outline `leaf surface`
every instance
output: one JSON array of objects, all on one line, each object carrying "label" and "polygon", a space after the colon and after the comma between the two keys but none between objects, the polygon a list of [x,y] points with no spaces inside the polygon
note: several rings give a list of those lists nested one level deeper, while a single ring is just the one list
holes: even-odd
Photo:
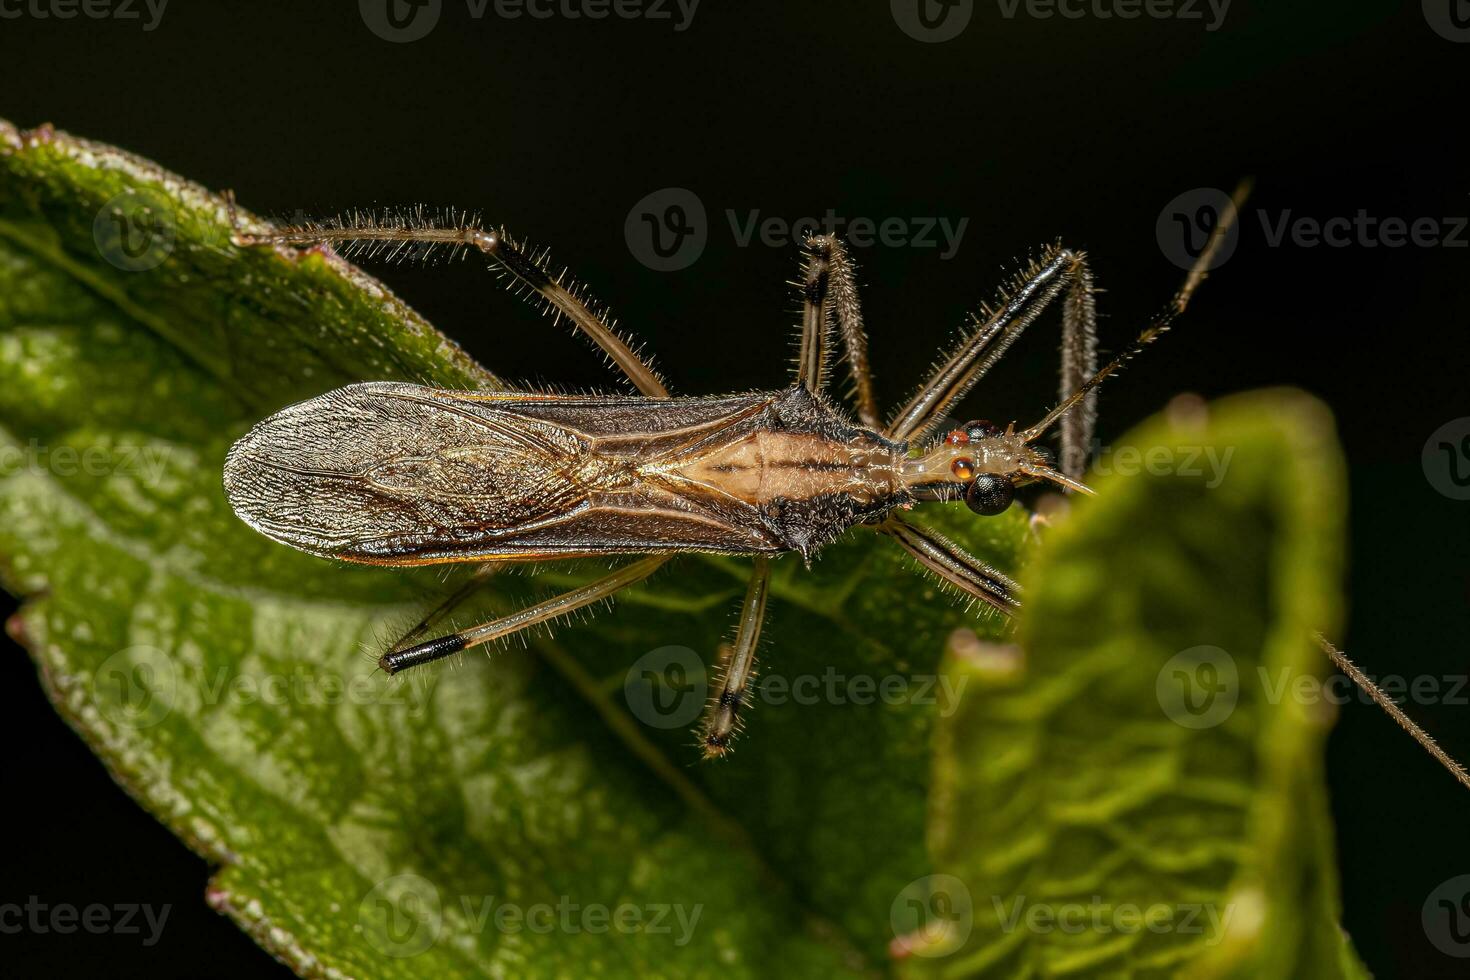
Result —
[{"label": "leaf surface", "polygon": [[[1339,476],[1319,410],[1307,407],[1239,444],[1284,466],[1300,438],[1324,456],[1319,478],[1286,489],[1255,460],[1233,464],[1247,483],[1201,495],[1175,480],[1125,479],[1065,527],[1029,578],[1024,684],[970,674],[976,644],[1001,638],[1004,625],[952,602],[889,543],[860,531],[824,552],[811,571],[789,557],[776,563],[760,693],[732,758],[701,766],[688,731],[707,691],[705,666],[730,633],[748,565],[732,560],[683,557],[601,615],[531,642],[392,680],[373,670],[375,652],[458,583],[434,573],[338,566],[271,543],[233,518],[219,486],[224,451],[255,421],[282,406],[357,379],[403,379],[460,388],[500,384],[369,276],[328,253],[234,247],[222,200],[140,159],[48,130],[25,134],[0,123],[0,564],[6,586],[29,600],[12,625],[32,652],[49,696],[124,787],[218,869],[208,899],[303,976],[826,976],[890,972],[914,884],[945,868],[980,887],[1041,889],[1060,873],[1087,875],[1104,894],[1174,896],[1255,887],[1270,910],[1292,893],[1312,901],[1253,939],[1275,970],[1300,941],[1330,947],[1336,901],[1320,776],[1320,723],[1243,699],[1231,721],[1193,740],[1158,720],[1157,658],[1196,633],[1234,652],[1244,672],[1258,662],[1315,670],[1293,631],[1331,623]],[[978,973],[1097,955],[1083,944],[995,943],[978,908],[972,943],[940,960],[908,955],[896,968]],[[930,520],[1002,568],[1018,571],[1031,535],[1021,508],[986,521],[942,507]],[[598,565],[500,577],[456,622],[497,614],[597,573]],[[1172,876],[1133,868],[1118,851],[1147,852],[1157,833],[1160,853],[1188,865]],[[1094,831],[1052,827],[1051,808],[1068,801],[1096,811]],[[1167,802],[1174,818],[1141,822],[1129,804]],[[1151,574],[1125,589],[1100,588],[1134,566]],[[1128,564],[1109,564],[1110,540],[1131,539]],[[1217,555],[1218,522],[1246,518]],[[1307,841],[1316,857],[1265,864]],[[507,330],[533,316],[505,299]],[[1243,575],[1224,593],[1191,587]],[[1154,506],[1146,536],[1126,523]]]}]

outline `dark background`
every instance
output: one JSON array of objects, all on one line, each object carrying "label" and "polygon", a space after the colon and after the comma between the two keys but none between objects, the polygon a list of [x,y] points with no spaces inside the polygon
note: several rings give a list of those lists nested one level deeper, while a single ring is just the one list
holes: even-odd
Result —
[{"label": "dark background", "polygon": [[[1302,386],[1333,407],[1350,463],[1352,520],[1348,649],[1369,674],[1444,677],[1468,673],[1470,506],[1435,491],[1421,466],[1421,449],[1436,427],[1466,414],[1467,248],[1462,247],[1270,246],[1259,216],[1446,218],[1469,214],[1463,137],[1469,45],[1441,38],[1416,2],[1297,5],[1235,0],[1217,31],[1200,20],[1005,17],[995,0],[978,1],[966,30],[948,43],[920,43],[901,30],[887,3],[701,3],[687,31],[668,20],[471,17],[463,0],[446,0],[437,27],[415,43],[390,43],[371,33],[355,3],[170,4],[152,32],[140,20],[39,18],[12,0],[0,22],[0,114],[25,127],[45,122],[137,152],[267,214],[418,202],[474,208],[554,251],[649,344],[676,389],[689,394],[778,385],[787,378],[795,248],[737,245],[725,209],[768,216],[969,217],[959,252],[881,245],[857,250],[880,395],[892,406],[1013,258],[1052,238],[1090,251],[1103,288],[1104,345],[1116,349],[1178,284],[1154,225],[1176,194],[1257,178],[1236,254],[1216,273],[1181,326],[1104,392],[1101,435],[1106,442],[1184,389],[1212,397],[1269,384]],[[124,795],[47,705],[24,652],[3,649],[6,853],[0,862],[0,901],[172,904],[161,943],[146,949],[132,936],[0,935],[5,964],[18,972],[258,976],[285,972],[202,902],[207,868]],[[1347,931],[1378,976],[1464,976],[1468,967],[1426,941],[1419,910],[1437,884],[1470,871],[1469,796],[1373,706],[1345,705],[1328,751]],[[448,268],[379,270],[405,297],[503,377],[584,387],[609,384],[597,357],[505,296],[476,262]],[[708,248],[687,270],[659,273],[640,263],[624,240],[624,219],[644,195],[674,185],[695,191],[709,212]],[[977,414],[1026,422],[1051,400],[1054,340],[1037,329],[970,403]],[[1409,706],[1454,755],[1470,759],[1470,712],[1463,703]]]}]

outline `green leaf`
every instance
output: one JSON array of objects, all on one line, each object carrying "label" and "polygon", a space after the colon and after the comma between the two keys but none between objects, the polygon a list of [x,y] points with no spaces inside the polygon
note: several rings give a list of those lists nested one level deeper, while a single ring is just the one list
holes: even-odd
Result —
[{"label": "green leaf", "polygon": [[[1314,689],[1327,665],[1311,634],[1337,624],[1343,520],[1343,467],[1326,410],[1299,392],[1273,391],[1238,396],[1141,427],[1100,461],[1118,472],[1094,480],[1099,497],[1079,502],[1074,519],[1057,528],[1028,576],[1036,585],[1013,649],[956,651],[943,668],[974,691],[938,729],[930,841],[938,866],[950,876],[921,890],[930,907],[970,908],[970,919],[931,923],[916,950],[947,955],[936,961],[944,975],[1008,976],[1041,975],[1319,977],[1362,975],[1338,928],[1337,886],[1321,759],[1331,706],[1291,692]],[[1122,475],[1146,467],[1155,477]],[[920,955],[913,973],[930,967]]]},{"label": "green leaf", "polygon": [[[23,135],[0,122],[0,572],[8,589],[29,597],[15,624],[56,707],[139,802],[218,868],[208,899],[302,975],[811,975],[888,972],[913,892],[937,872],[965,876],[974,891],[1004,878],[1039,895],[1049,868],[1087,868],[1104,894],[1175,895],[1081,837],[1040,835],[1051,800],[1163,792],[1167,765],[1129,756],[1130,738],[1184,755],[1194,743],[1160,725],[1152,677],[1192,617],[1241,663],[1316,665],[1287,635],[1304,624],[1331,627],[1337,466],[1311,411],[1282,412],[1278,439],[1252,429],[1230,470],[1253,480],[1194,499],[1168,480],[1107,480],[1033,570],[1024,682],[966,675],[976,643],[1000,639],[1005,625],[952,602],[890,543],[860,532],[826,550],[810,571],[788,557],[775,565],[762,690],[732,758],[699,766],[688,728],[705,695],[701,672],[731,628],[747,564],[690,556],[619,598],[617,610],[516,647],[391,680],[372,669],[376,651],[462,580],[428,572],[338,566],[271,543],[233,518],[220,488],[223,453],[253,422],[282,406],[354,380],[395,378],[458,387],[500,384],[372,279],[329,253],[235,248],[222,200],[140,159],[47,130]],[[1206,795],[1172,801],[1180,825],[1132,825],[1129,847],[1195,854],[1169,834],[1193,827],[1203,851],[1229,856],[1202,889],[1259,881],[1264,902],[1284,901],[1287,873],[1303,905],[1260,929],[1261,962],[1275,970],[1299,944],[1336,934],[1329,832],[1321,815],[1320,730],[1247,702],[1228,723],[1202,735],[1275,748],[1199,751]],[[1031,535],[1020,507],[989,521],[944,508],[927,519],[1001,567],[1015,572]],[[501,578],[458,621],[500,613],[598,570],[558,568]],[[1083,544],[1121,537],[1139,569],[1179,569],[1172,590],[1097,593],[1104,553]],[[1259,549],[1229,568],[1259,574],[1235,590],[1192,592],[1186,583],[1219,571],[1199,551],[1236,512],[1257,521],[1226,536],[1229,547]],[[1039,722],[1035,710],[1085,683],[1107,700]],[[978,908],[973,944],[945,958],[900,963],[969,972],[986,931]],[[1117,652],[1130,645],[1137,663],[1105,684],[1088,672]],[[1303,476],[1294,441],[1318,448],[1327,462]],[[521,329],[534,315],[504,299],[506,329]],[[1163,510],[1129,526],[1113,508],[1135,513],[1145,499]],[[1032,935],[1006,965],[1048,944]]]}]

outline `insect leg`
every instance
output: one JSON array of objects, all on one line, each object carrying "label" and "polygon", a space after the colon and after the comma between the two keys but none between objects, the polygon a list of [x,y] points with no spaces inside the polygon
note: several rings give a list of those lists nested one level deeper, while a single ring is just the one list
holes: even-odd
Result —
[{"label": "insect leg", "polygon": [[459,588],[423,617],[418,623],[403,634],[391,644],[390,650],[398,650],[416,639],[441,620],[487,583],[495,572],[494,566],[486,563],[476,570]]},{"label": "insect leg", "polygon": [[832,235],[809,236],[804,242],[802,339],[798,363],[798,382],[815,392],[824,388],[828,345],[834,324],[842,337],[859,418],[865,426],[877,429],[879,422],[869,364],[866,339],[856,287],[854,266],[839,239]]},{"label": "insect leg", "polygon": [[1151,320],[1130,346],[1080,384],[1040,421],[1021,433],[1028,442],[1037,438],[1060,419],[1064,423],[1072,410],[1092,397],[1093,392],[1105,379],[1118,371],[1143,349],[1168,330],[1174,319],[1184,312],[1193,294],[1204,280],[1221,245],[1251,190],[1251,181],[1247,178],[1237,185],[1226,213],[1221,215],[1205,246],[1187,274],[1185,280],[1166,308]]},{"label": "insect leg", "polygon": [[764,619],[769,583],[769,558],[757,557],[742,606],[735,643],[722,659],[723,673],[717,690],[710,702],[701,729],[701,739],[706,759],[722,756],[729,748],[741,725],[740,711],[749,704],[751,682],[755,671],[757,646]]},{"label": "insect leg", "polygon": [[532,626],[559,618],[578,609],[608,598],[617,592],[646,578],[672,556],[656,555],[635,561],[592,583],[487,623],[418,644],[409,648],[387,652],[379,659],[379,666],[389,674],[437,660],[463,650],[511,635]]},{"label": "insect leg", "polygon": [[[1059,373],[1059,401],[1065,401],[1097,371],[1097,341],[1095,297],[1092,274],[1083,260],[1077,267],[1075,279],[1068,289],[1062,305],[1062,337]],[[1060,456],[1058,468],[1063,475],[1079,481],[1087,468],[1097,416],[1097,395],[1095,391],[1087,394],[1079,403],[1079,407],[1062,420],[1060,431]]]},{"label": "insect leg", "polygon": [[236,245],[281,245],[302,246],[333,244],[360,247],[367,258],[386,252],[389,259],[402,257],[405,249],[414,244],[426,246],[445,245],[454,248],[472,246],[479,249],[499,271],[510,278],[514,288],[536,296],[558,321],[563,316],[607,354],[642,394],[652,397],[668,398],[668,390],[653,368],[628,345],[609,321],[606,310],[589,301],[574,284],[568,284],[566,271],[552,273],[547,252],[529,253],[501,230],[484,230],[468,220],[438,225],[420,212],[379,220],[370,215],[351,215],[320,223],[277,226],[263,233],[243,232],[236,220],[233,196],[226,194]]},{"label": "insect leg", "polygon": [[[967,335],[890,423],[884,435],[895,440],[921,440],[929,436],[952,405],[976,384],[1063,289],[1091,288],[1083,255],[1065,249],[1051,248],[1017,278],[994,311],[987,308],[977,320],[977,327]],[[1082,315],[1090,306],[1090,299],[1076,301],[1078,315],[1073,328],[1083,328],[1088,320]],[[1086,344],[1078,344],[1080,351],[1085,352]]]},{"label": "insect leg", "polygon": [[896,515],[890,515],[877,529],[894,538],[925,568],[969,596],[980,599],[1006,614],[1013,614],[1020,606],[1018,585],[1007,576],[966,552],[957,545],[936,532],[913,524]]}]

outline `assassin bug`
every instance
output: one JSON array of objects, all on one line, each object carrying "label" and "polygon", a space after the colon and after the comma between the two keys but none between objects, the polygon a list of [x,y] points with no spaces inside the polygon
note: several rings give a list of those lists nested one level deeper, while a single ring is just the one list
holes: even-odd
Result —
[{"label": "assassin bug", "polygon": [[[995,515],[1008,508],[1017,485],[1039,482],[1090,494],[1079,479],[1095,419],[1096,387],[1161,334],[1186,307],[1235,213],[1218,225],[1172,302],[1110,363],[1097,369],[1094,286],[1084,254],[1056,246],[1045,249],[975,321],[953,351],[886,425],[875,403],[852,262],[837,237],[816,235],[803,242],[802,319],[795,381],[784,390],[715,397],[671,397],[663,381],[612,327],[606,314],[504,233],[467,222],[433,225],[418,215],[381,221],[359,218],[246,233],[235,223],[237,246],[343,246],[375,253],[438,245],[477,248],[494,267],[592,339],[642,394],[635,397],[450,390],[393,382],[352,384],[281,410],[257,424],[229,450],[224,487],[235,514],[259,532],[310,554],[353,562],[401,566],[451,562],[526,562],[594,556],[642,556],[596,581],[497,620],[413,643],[479,583],[474,579],[381,656],[379,666],[393,674],[564,616],[643,580],[678,552],[704,552],[755,558],[734,641],[722,657],[725,669],[700,731],[706,756],[723,755],[737,732],[753,675],[773,556],[794,551],[807,559],[852,526],[867,525],[895,540],[928,570],[965,595],[1007,614],[1021,605],[1017,584],[953,542],[902,516],[918,503],[961,500],[978,515]],[[947,411],[979,381],[1044,309],[1061,303],[1062,349],[1059,404],[1027,429],[976,422],[941,433]],[[825,396],[834,336],[840,336],[854,389],[856,421]],[[1062,463],[1057,467],[1036,443],[1054,427],[1061,429]]]}]

